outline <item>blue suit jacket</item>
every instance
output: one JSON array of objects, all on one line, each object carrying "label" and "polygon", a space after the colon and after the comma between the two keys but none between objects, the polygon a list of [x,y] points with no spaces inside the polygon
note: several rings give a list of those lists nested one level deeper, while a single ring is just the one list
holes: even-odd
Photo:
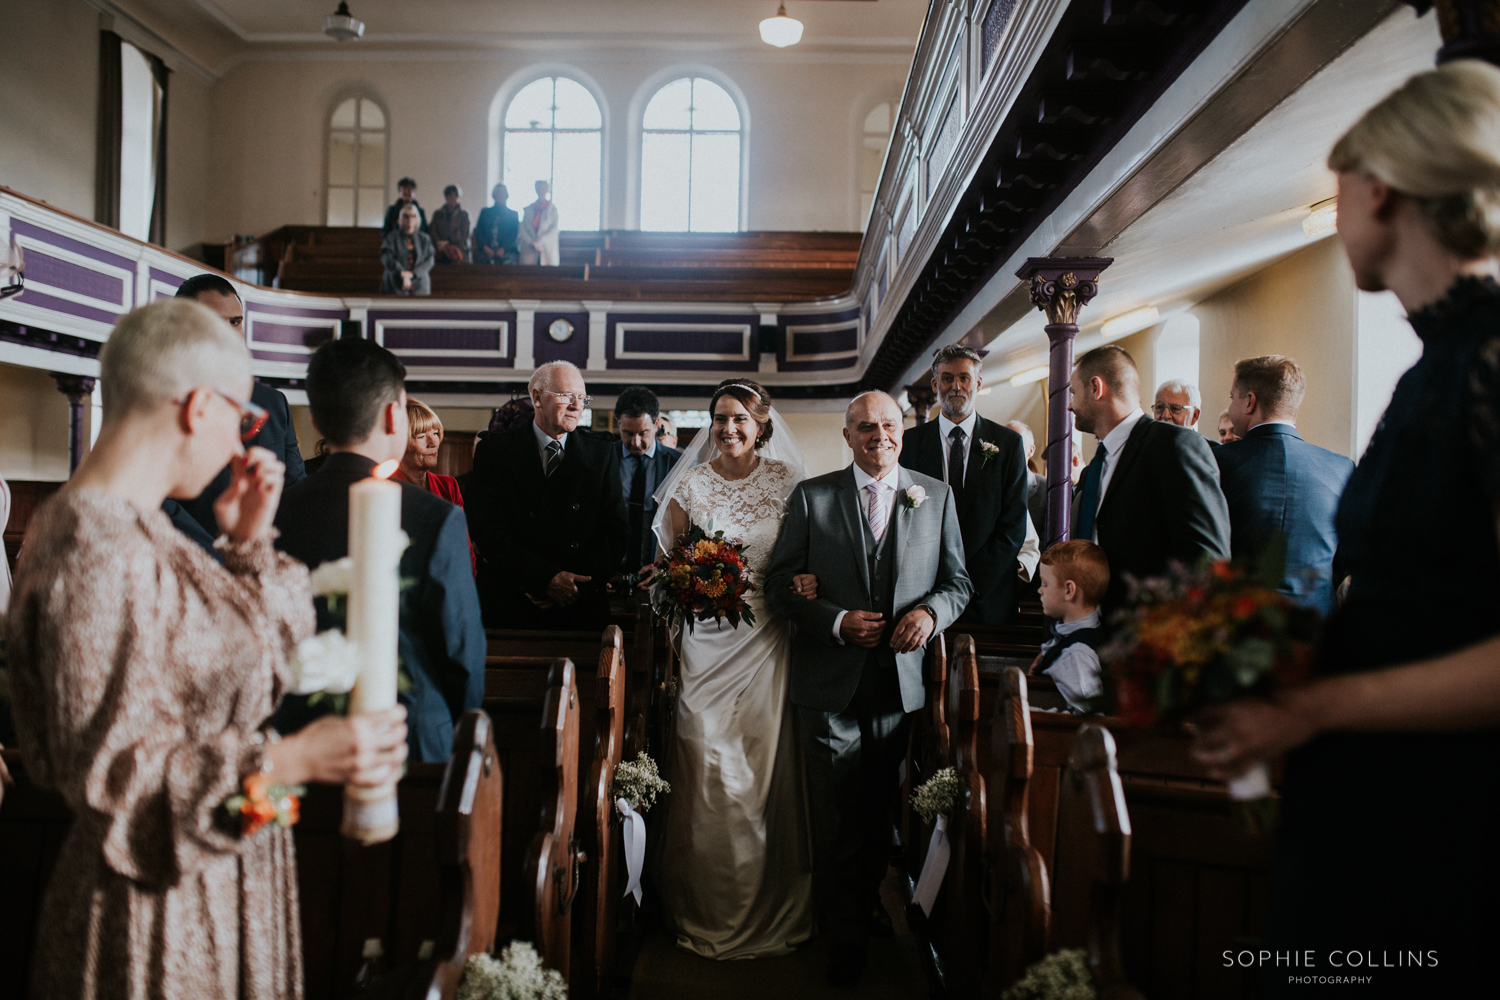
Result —
[{"label": "blue suit jacket", "polygon": [[1259,556],[1278,536],[1286,541],[1286,563],[1280,589],[1304,605],[1328,614],[1332,603],[1332,563],[1338,543],[1334,523],[1340,496],[1355,465],[1349,458],[1305,442],[1292,425],[1269,422],[1252,428],[1242,440],[1213,449],[1230,514],[1232,555],[1236,558]]},{"label": "blue suit jacket", "polygon": [[[486,643],[470,561],[467,529],[463,511],[437,496],[403,482],[401,526],[411,540],[400,561],[400,576],[413,582],[403,588],[400,599],[399,654],[411,683],[398,697],[408,708],[408,740],[413,761],[445,761],[450,757],[455,723],[464,711],[479,708],[483,696]],[[312,567],[347,555],[349,485],[369,476],[375,462],[351,453],[331,453],[317,472],[285,490],[277,516],[278,547]],[[299,696],[287,696],[276,714],[275,725],[283,733],[300,728],[316,716]],[[319,601],[319,630],[332,627]]]},{"label": "blue suit jacket", "polygon": [[[621,572],[632,573],[647,563],[654,561],[656,542],[651,526],[658,507],[651,491],[644,497],[642,533],[641,537],[627,540],[627,550],[621,564]],[[648,484],[653,492],[666,480],[676,462],[683,455],[680,450],[667,447],[658,442],[650,461],[652,472]],[[626,507],[627,524],[629,519],[629,493],[624,484],[624,477],[622,472],[622,492]],[[630,459],[624,451],[623,445],[619,445],[622,469]]]}]

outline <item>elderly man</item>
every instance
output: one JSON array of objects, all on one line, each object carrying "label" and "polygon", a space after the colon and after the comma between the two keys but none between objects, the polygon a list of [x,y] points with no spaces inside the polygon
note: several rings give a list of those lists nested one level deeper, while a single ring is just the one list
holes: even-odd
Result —
[{"label": "elderly man", "polygon": [[1197,387],[1180,379],[1171,379],[1161,384],[1156,391],[1152,412],[1154,419],[1167,421],[1182,427],[1196,430],[1201,414],[1201,396]]},{"label": "elderly man", "polygon": [[473,234],[475,263],[496,264],[516,263],[518,258],[517,243],[519,231],[519,215],[508,206],[508,189],[502,184],[496,184],[491,193],[495,204],[481,210]]},{"label": "elderly man", "polygon": [[656,433],[660,407],[656,394],[644,386],[628,386],[619,395],[614,410],[620,443],[619,453],[622,491],[625,498],[629,531],[624,559],[620,567],[621,575],[638,575],[640,589],[648,588],[656,551],[656,540],[651,527],[657,508],[652,494],[665,478],[682,452],[662,444]]},{"label": "elderly man", "polygon": [[385,294],[425,296],[431,294],[430,275],[435,259],[435,251],[432,241],[426,233],[419,230],[417,209],[409,205],[401,210],[399,229],[385,236],[380,259],[385,269],[380,291]]},{"label": "elderly man", "polygon": [[1304,374],[1293,358],[1271,355],[1237,362],[1228,412],[1239,440],[1214,450],[1230,515],[1232,556],[1254,561],[1267,556],[1270,548],[1284,546],[1284,561],[1280,589],[1302,604],[1327,614],[1333,602],[1333,563],[1338,541],[1334,522],[1340,498],[1355,465],[1350,458],[1305,442],[1296,430],[1296,417],[1307,388]]},{"label": "elderly man", "polygon": [[961,621],[990,625],[1010,624],[1017,609],[1018,556],[1027,537],[1028,503],[1024,445],[1019,434],[979,415],[974,408],[982,383],[980,354],[967,346],[949,345],[936,352],[931,369],[931,385],[942,406],[939,418],[908,430],[900,462],[909,469],[948,483],[955,498],[973,594]]},{"label": "elderly man", "polygon": [[[846,411],[844,438],[854,454],[853,466],[799,483],[786,502],[786,517],[768,569],[765,592],[771,607],[797,625],[791,653],[790,696],[800,715],[814,847],[814,893],[822,932],[829,938],[828,984],[837,987],[854,987],[863,973],[882,880],[888,867],[898,768],[905,754],[910,715],[924,706],[923,649],[935,634],[949,627],[969,603],[971,589],[953,491],[941,480],[902,467],[902,411],[886,393],[869,392],[855,398]],[[818,576],[818,596],[809,601],[790,590],[793,577],[804,572]],[[1018,438],[1014,458],[1020,468]]]},{"label": "elderly man", "polygon": [[535,183],[536,201],[526,207],[521,220],[518,242],[521,264],[557,266],[560,262],[559,223],[558,211],[550,197],[550,182],[538,179]]},{"label": "elderly man", "polygon": [[1118,345],[1106,345],[1085,353],[1077,362],[1070,381],[1071,409],[1078,427],[1100,441],[1076,497],[1077,513],[1073,520],[1073,538],[1096,541],[1110,558],[1111,578],[1105,609],[1117,608],[1126,594],[1125,574],[1140,578],[1163,574],[1173,560],[1192,567],[1205,558],[1226,558],[1229,554],[1229,517],[1212,452],[1203,436],[1168,421],[1154,421],[1140,409],[1138,371],[1132,357]]},{"label": "elderly man", "polygon": [[527,385],[534,409],[532,422],[488,435],[480,443],[474,457],[474,540],[482,558],[479,584],[486,625],[498,628],[602,630],[609,622],[608,582],[618,570],[628,542],[629,527],[623,497],[618,444],[603,436],[578,431],[579,420],[591,401],[578,368],[560,360],[540,366]]}]

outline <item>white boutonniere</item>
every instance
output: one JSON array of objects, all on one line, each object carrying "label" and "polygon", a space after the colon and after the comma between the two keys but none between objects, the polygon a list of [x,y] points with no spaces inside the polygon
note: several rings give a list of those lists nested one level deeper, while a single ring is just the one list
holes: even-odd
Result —
[{"label": "white boutonniere", "polygon": [[906,509],[914,510],[918,508],[927,500],[928,496],[924,488],[919,485],[914,485],[903,491],[902,502]]},{"label": "white boutonniere", "polygon": [[999,450],[998,446],[991,442],[981,440],[980,445],[982,458],[981,459],[981,468],[987,465],[990,460],[994,458],[999,454]]}]

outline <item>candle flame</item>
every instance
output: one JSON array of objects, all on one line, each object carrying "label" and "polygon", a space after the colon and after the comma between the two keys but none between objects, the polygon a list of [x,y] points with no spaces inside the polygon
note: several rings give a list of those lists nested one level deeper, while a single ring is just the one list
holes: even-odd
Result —
[{"label": "candle flame", "polygon": [[372,470],[372,474],[375,478],[382,479],[387,479],[393,475],[397,470],[399,466],[399,461],[394,459],[379,464]]}]

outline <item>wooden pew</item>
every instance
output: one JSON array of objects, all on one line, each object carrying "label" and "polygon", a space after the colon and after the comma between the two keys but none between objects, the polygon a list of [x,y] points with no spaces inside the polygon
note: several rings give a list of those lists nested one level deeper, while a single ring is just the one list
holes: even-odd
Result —
[{"label": "wooden pew", "polygon": [[941,950],[948,986],[960,996],[977,996],[985,973],[987,906],[985,896],[985,869],[988,850],[988,828],[987,781],[979,760],[981,722],[978,662],[971,636],[959,635],[950,665],[947,689],[947,713],[953,732],[947,765],[955,769],[959,782],[959,797],[948,825],[951,855],[940,899],[940,925],[944,946]]},{"label": "wooden pew", "polygon": [[545,778],[541,828],[534,837],[526,859],[526,883],[534,889],[534,943],[545,964],[561,972],[566,980],[571,973],[572,906],[583,885],[581,867],[585,858],[576,832],[580,725],[579,700],[572,661],[556,661],[550,672],[541,730],[539,761]]}]

